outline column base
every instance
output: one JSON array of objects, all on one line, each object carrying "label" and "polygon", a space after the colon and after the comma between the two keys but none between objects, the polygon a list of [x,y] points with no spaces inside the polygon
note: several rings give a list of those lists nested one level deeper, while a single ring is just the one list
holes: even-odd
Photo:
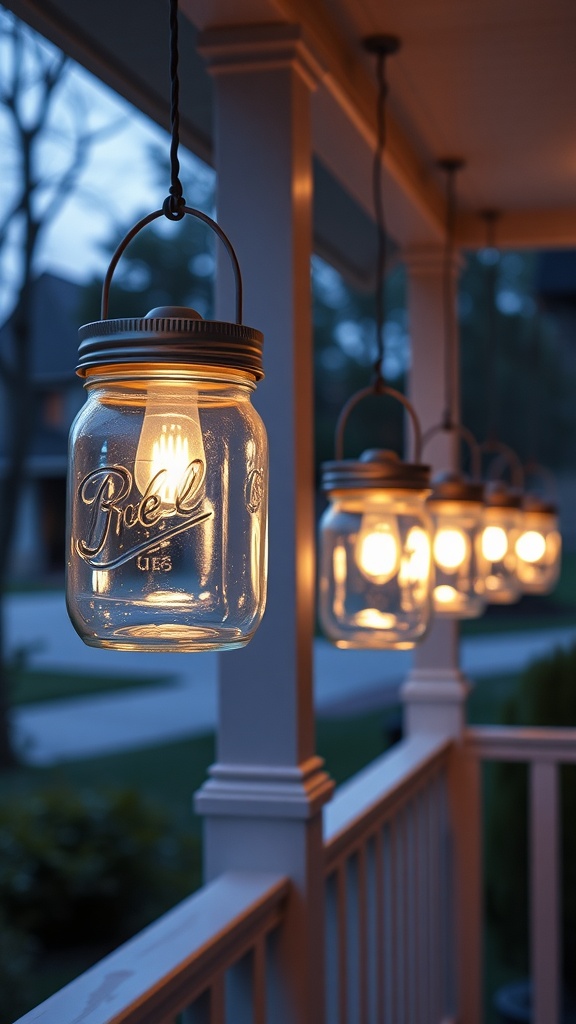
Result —
[{"label": "column base", "polygon": [[402,687],[401,694],[404,711],[404,727],[407,735],[418,733],[430,733],[460,739],[466,724],[466,701],[472,685],[465,675],[457,669],[436,669],[416,669],[411,672]]}]

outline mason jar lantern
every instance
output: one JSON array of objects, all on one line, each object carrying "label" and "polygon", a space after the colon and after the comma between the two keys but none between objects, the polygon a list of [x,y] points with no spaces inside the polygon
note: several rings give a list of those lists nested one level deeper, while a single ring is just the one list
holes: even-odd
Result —
[{"label": "mason jar lantern", "polygon": [[90,646],[147,651],[198,651],[231,649],[244,646],[255,632],[265,607],[266,587],[268,454],[265,427],[251,403],[251,395],[262,376],[262,334],[241,324],[241,283],[236,258],[226,237],[207,215],[184,209],[210,224],[225,241],[237,276],[237,323],[206,321],[190,308],[160,307],[137,319],[107,319],[108,289],[112,273],[129,239],[162,210],[142,220],[118,248],[105,281],[102,321],[81,327],[78,373],[83,378],[88,397],[71,430],[68,506],[67,604],[72,623],[83,640]]},{"label": "mason jar lantern", "polygon": [[522,504],[522,529],[516,541],[515,550],[517,561],[517,576],[523,592],[530,594],[548,594],[554,589],[560,574],[562,544],[556,505],[531,494],[524,496]]},{"label": "mason jar lantern", "polygon": [[482,548],[482,533],[484,522],[483,487],[479,484],[468,481],[460,473],[448,472],[433,479],[432,492],[426,503],[434,527],[432,549],[435,573],[435,584],[433,594],[435,614],[442,617],[462,619],[479,617],[485,611],[484,581],[488,567]]},{"label": "mason jar lantern", "polygon": [[431,611],[431,576],[430,521],[425,505],[429,484],[428,467],[401,462],[394,452],[368,449],[358,461],[346,460],[324,463],[321,483],[330,503],[320,523],[320,561],[319,610],[322,627],[328,637],[339,647],[412,648],[427,632]]},{"label": "mason jar lantern", "polygon": [[485,582],[486,602],[506,604],[518,601],[521,595],[521,588],[518,578],[516,544],[521,532],[522,517],[520,509],[520,494],[502,481],[493,481],[486,487],[484,525],[481,548],[483,556],[487,564]]}]

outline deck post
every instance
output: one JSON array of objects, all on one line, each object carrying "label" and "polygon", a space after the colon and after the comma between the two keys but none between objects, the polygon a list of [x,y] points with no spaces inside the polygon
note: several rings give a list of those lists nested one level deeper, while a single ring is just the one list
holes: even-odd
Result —
[{"label": "deck post", "polygon": [[[453,886],[451,895],[453,931],[449,929],[445,955],[454,972],[446,984],[444,1012],[462,1024],[479,1024],[482,1013],[481,997],[482,951],[481,834],[480,778],[478,765],[464,753],[461,743],[466,723],[466,700],[471,686],[460,668],[458,621],[436,619],[427,637],[415,650],[413,667],[402,689],[406,733],[410,736],[433,733],[456,741],[451,754],[449,776],[449,823],[447,867]],[[405,255],[408,278],[408,307],[412,348],[412,367],[410,379],[410,396],[419,414],[424,432],[441,421],[445,404],[445,367],[444,354],[446,331],[451,328],[457,338],[456,301],[449,309],[445,294],[447,256],[444,246],[412,247]],[[423,461],[430,464],[433,472],[456,468],[459,442],[449,435],[439,434],[426,448]],[[451,387],[459,407],[459,362],[456,342],[456,356],[452,370]],[[449,267],[455,286],[460,266],[460,256],[455,254]],[[447,316],[452,317],[452,325],[446,323]]]},{"label": "deck post", "polygon": [[[314,566],[313,381],[310,281],[312,241],[312,157],[310,115],[311,95],[321,71],[298,26],[274,24],[209,29],[200,36],[199,47],[214,74],[215,151],[218,180],[218,220],[236,247],[245,283],[245,322],[265,332],[265,377],[254,399],[268,429],[271,458],[268,603],[263,622],[253,641],[243,650],[220,656],[217,760],[196,799],[196,810],[204,816],[205,880],[210,880],[228,870],[273,870],[291,877],[293,888],[270,976],[272,983],[270,1020],[277,1024],[324,1024],[324,864],[321,811],[333,788],[315,751],[312,683],[315,575]],[[232,309],[231,283],[222,264],[217,305],[221,316]]]}]

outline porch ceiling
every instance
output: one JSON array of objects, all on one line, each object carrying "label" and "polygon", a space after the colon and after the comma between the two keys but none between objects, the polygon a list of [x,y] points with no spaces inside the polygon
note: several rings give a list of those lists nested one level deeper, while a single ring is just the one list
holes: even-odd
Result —
[{"label": "porch ceiling", "polygon": [[[364,53],[361,38],[376,32],[391,32],[402,38],[402,51],[390,61],[389,141],[385,163],[389,229],[400,244],[432,242],[441,238],[443,219],[442,181],[435,165],[439,156],[460,155],[468,161],[459,183],[460,203],[459,236],[463,245],[483,245],[484,229],[476,213],[487,206],[503,211],[497,235],[501,246],[576,246],[576,4],[571,0],[440,0],[299,0],[180,0],[187,23],[182,34],[183,135],[185,142],[207,160],[211,155],[211,83],[202,61],[195,51],[196,29],[282,21],[300,24],[325,73],[313,101],[317,196],[315,226],[318,247],[359,278],[366,278],[373,263],[370,164],[375,135],[375,59]],[[8,0],[13,9],[158,120],[167,122],[166,25],[165,5],[159,0],[98,0]]]}]

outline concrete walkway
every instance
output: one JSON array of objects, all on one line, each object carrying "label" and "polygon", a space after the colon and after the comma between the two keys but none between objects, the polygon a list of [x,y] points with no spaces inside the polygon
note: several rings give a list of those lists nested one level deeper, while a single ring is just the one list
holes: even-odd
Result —
[{"label": "concrete walkway", "polygon": [[[217,718],[217,655],[210,653],[196,655],[129,653],[86,648],[69,623],[62,594],[12,595],[7,601],[7,625],[8,646],[10,653],[24,652],[28,668],[135,678],[163,683],[98,695],[43,702],[13,710],[16,733],[22,756],[30,764],[43,765],[185,738],[214,730]],[[400,685],[411,665],[411,652],[340,651],[322,639],[314,641],[315,703],[320,715],[340,715],[380,709],[396,702]],[[576,642],[576,627],[464,639],[462,646],[463,670],[473,678],[518,670],[554,648]],[[242,658],[241,650],[222,656]]]}]

